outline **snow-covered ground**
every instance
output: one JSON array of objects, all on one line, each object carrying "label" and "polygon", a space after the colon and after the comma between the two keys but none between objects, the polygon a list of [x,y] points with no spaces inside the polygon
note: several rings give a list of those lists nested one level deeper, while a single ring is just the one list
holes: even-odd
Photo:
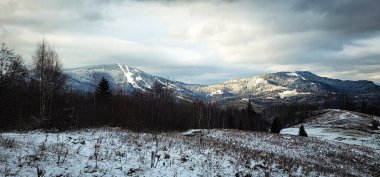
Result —
[{"label": "snow-covered ground", "polygon": [[[368,115],[355,112],[333,109],[329,110],[323,110],[320,115],[306,120],[303,124],[307,133],[309,137],[314,137],[325,140],[339,142],[356,145],[369,147],[374,149],[380,152],[380,130],[373,130],[370,128],[372,120],[380,121],[380,117],[369,117]],[[295,126],[281,130],[281,134],[298,135],[300,125],[295,125]]]},{"label": "snow-covered ground", "polygon": [[46,133],[39,131],[19,133],[15,132],[1,133],[0,138],[0,176],[37,176],[37,168],[46,176],[196,176],[328,176],[375,176],[380,173],[380,154],[372,149],[364,147],[332,142],[322,141],[315,138],[308,138],[290,135],[283,135],[232,130],[191,130],[183,133],[179,132],[163,133],[137,133],[119,129],[111,129],[93,129],[56,133]]}]

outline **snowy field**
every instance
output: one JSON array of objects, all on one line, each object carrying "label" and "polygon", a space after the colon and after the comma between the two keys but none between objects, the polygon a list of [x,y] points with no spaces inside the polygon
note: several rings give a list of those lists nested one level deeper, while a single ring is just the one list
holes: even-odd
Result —
[{"label": "snowy field", "polygon": [[[380,130],[373,130],[370,128],[372,120],[380,121],[380,117],[369,117],[368,115],[360,113],[341,110],[333,109],[328,110],[323,110],[320,115],[306,120],[303,124],[307,133],[309,137],[315,137],[324,140],[333,141],[356,145],[369,147],[374,149],[380,153]],[[295,125],[295,126],[281,130],[281,134],[298,135],[300,125]]]},{"label": "snowy field", "polygon": [[186,132],[160,133],[156,134],[146,133],[136,133],[119,129],[89,129],[85,130],[56,133],[46,133],[39,131],[21,133],[11,132],[0,134],[0,176],[39,176],[69,176],[166,176],[171,177],[186,176],[377,176],[380,172],[380,154],[370,148],[345,144],[337,142],[328,142],[319,140],[315,138],[308,138],[290,135],[283,135],[232,130],[193,130]]}]

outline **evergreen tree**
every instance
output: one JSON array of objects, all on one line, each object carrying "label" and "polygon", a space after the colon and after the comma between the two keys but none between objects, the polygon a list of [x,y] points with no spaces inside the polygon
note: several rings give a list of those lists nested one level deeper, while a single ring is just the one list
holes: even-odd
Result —
[{"label": "evergreen tree", "polygon": [[279,117],[276,117],[273,121],[271,129],[272,134],[273,133],[280,133],[280,132],[283,127],[282,128],[282,123]]},{"label": "evergreen tree", "polygon": [[96,101],[98,105],[106,105],[110,103],[112,94],[111,93],[111,92],[108,80],[107,80],[103,77],[100,81],[96,89],[95,94]]},{"label": "evergreen tree", "polygon": [[301,127],[299,129],[299,136],[302,136],[307,137],[308,136],[303,125],[301,125]]}]

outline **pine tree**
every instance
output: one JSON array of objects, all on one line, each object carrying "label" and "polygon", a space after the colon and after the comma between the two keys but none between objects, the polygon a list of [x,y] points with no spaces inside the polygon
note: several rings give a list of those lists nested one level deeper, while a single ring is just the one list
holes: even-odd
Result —
[{"label": "pine tree", "polygon": [[273,121],[271,129],[272,134],[273,133],[280,133],[280,132],[282,128],[282,123],[279,117],[276,117]]},{"label": "pine tree", "polygon": [[301,127],[299,129],[299,136],[302,136],[307,137],[308,136],[303,125],[301,125]]},{"label": "pine tree", "polygon": [[94,114],[95,122],[94,122],[97,126],[110,125],[114,123],[113,120],[113,110],[111,102],[112,100],[112,96],[108,80],[107,80],[103,77],[98,84],[94,94],[95,98],[94,99]]},{"label": "pine tree", "polygon": [[100,81],[96,89],[95,94],[96,101],[98,105],[106,105],[110,103],[112,94],[110,89],[109,82],[103,77]]}]

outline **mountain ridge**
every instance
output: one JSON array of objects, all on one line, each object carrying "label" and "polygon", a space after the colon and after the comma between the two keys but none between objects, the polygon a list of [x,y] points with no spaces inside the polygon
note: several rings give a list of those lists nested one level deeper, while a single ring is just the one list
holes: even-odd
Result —
[{"label": "mountain ridge", "polygon": [[98,81],[103,77],[110,81],[111,89],[131,93],[136,90],[148,91],[155,82],[158,82],[173,90],[176,95],[181,98],[192,99],[197,99],[220,103],[234,101],[238,101],[250,99],[257,99],[263,102],[271,100],[305,101],[319,97],[317,100],[322,100],[327,94],[345,94],[358,97],[363,95],[380,96],[380,87],[371,81],[361,80],[357,81],[334,79],[319,76],[309,71],[279,72],[269,73],[256,76],[229,80],[221,83],[207,85],[195,84],[189,84],[178,81],[172,81],[159,76],[155,76],[136,68],[116,63],[114,64],[96,65],[65,69],[64,72],[69,76],[68,85],[76,89],[84,91],[93,91]]},{"label": "mountain ridge", "polygon": [[176,81],[172,81],[159,76],[155,76],[145,72],[139,69],[125,65],[114,63],[116,64],[96,65],[88,66],[65,69],[64,71],[68,76],[68,85],[73,88],[78,90],[85,91],[93,91],[101,78],[103,77],[109,81],[111,88],[115,91],[123,91],[129,93],[131,93],[137,89],[143,91],[149,90],[156,81],[162,84],[166,85],[166,87],[174,89],[176,94],[179,96],[184,96],[192,98],[195,97],[188,89],[186,86],[190,86],[193,84],[187,84],[182,82]]}]

